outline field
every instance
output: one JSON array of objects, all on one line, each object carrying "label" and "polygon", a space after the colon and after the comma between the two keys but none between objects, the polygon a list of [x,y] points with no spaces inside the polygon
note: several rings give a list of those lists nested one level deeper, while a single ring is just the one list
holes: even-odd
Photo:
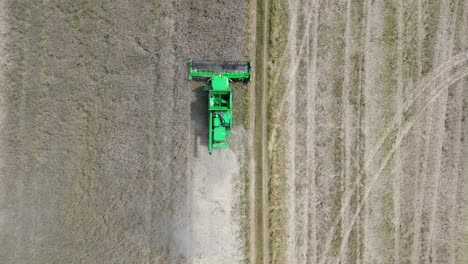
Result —
[{"label": "field", "polygon": [[[468,0],[364,0],[360,1],[280,0],[217,1],[201,0],[93,1],[85,0],[0,0],[0,263],[412,263],[468,263],[468,121]],[[254,82],[246,85],[234,84],[234,139],[229,149],[207,153],[207,99],[201,83],[187,81],[187,59],[252,60],[255,66]]]},{"label": "field", "polygon": [[271,263],[467,263],[466,229],[467,223],[466,212],[467,151],[466,136],[468,54],[467,23],[468,1],[296,1],[271,1],[269,95],[269,129],[268,133],[269,163],[268,209],[269,215],[269,258]]},{"label": "field", "polygon": [[[245,177],[246,135],[246,113],[237,112],[234,148],[208,155],[206,147],[206,95],[200,91],[202,84],[187,81],[187,62],[189,58],[222,59],[245,59],[247,52],[247,3],[199,1],[22,1],[1,1],[1,36],[0,147],[0,263],[208,263],[245,262],[247,233],[240,228],[246,225]],[[249,89],[241,86],[235,104],[247,106],[248,98],[241,95]]]}]

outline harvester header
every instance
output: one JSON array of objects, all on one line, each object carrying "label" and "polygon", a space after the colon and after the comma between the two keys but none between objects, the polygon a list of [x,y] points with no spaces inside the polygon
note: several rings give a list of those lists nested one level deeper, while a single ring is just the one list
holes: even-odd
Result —
[{"label": "harvester header", "polygon": [[252,77],[252,66],[250,61],[246,62],[220,61],[194,60],[190,59],[188,63],[189,72],[188,77],[189,80],[204,80],[211,84],[203,88],[208,92],[209,127],[208,130],[208,152],[212,154],[212,148],[227,148],[229,144],[229,139],[231,135],[231,131],[233,126],[232,117],[232,90],[228,83],[235,81],[251,81]]},{"label": "harvester header", "polygon": [[251,81],[252,75],[252,66],[250,61],[246,62],[236,61],[224,61],[202,60],[194,60],[190,59],[188,64],[189,68],[189,80],[205,80],[221,74],[226,77],[233,81],[245,81],[243,80]]}]

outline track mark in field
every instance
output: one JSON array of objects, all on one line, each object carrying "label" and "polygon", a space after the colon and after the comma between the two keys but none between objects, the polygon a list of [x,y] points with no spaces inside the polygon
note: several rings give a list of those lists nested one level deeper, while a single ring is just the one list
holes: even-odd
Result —
[{"label": "track mark in field", "polygon": [[[288,200],[290,204],[288,212],[288,233],[292,235],[289,240],[287,253],[292,261],[298,261],[305,260],[307,255],[308,233],[309,226],[308,223],[308,195],[298,195],[296,189],[297,184],[307,185],[307,178],[301,175],[297,170],[297,166],[303,166],[299,163],[296,163],[295,156],[297,155],[297,151],[295,147],[297,143],[296,138],[296,106],[297,104],[296,97],[299,92],[296,88],[297,84],[297,72],[301,64],[307,62],[309,55],[305,55],[310,36],[309,31],[313,12],[308,12],[311,8],[311,3],[307,2],[306,6],[300,5],[299,1],[289,1],[290,21],[288,35],[288,40],[286,44],[285,50],[278,64],[284,72],[274,76],[273,85],[277,84],[281,74],[286,80],[286,94],[282,97],[278,107],[273,113],[274,120],[281,114],[286,101],[289,101],[288,110],[291,114],[287,120],[288,124],[288,129],[291,141],[288,145],[287,157],[289,170],[291,177],[287,177],[288,185],[293,191],[289,193]],[[278,123],[274,123],[270,133],[269,146],[270,150],[274,146],[280,126]],[[306,17],[306,24],[303,30],[306,34],[297,34],[299,16]],[[297,89],[303,90],[302,95],[308,88],[308,84],[302,85]],[[302,219],[299,221],[298,214],[302,215]],[[300,47],[297,51],[298,41]],[[309,189],[305,187],[305,193]]]},{"label": "track mark in field", "polygon": [[[313,16],[313,26],[311,30],[312,44],[307,44],[307,54],[311,53],[311,58],[307,65],[307,78],[307,129],[306,162],[306,194],[308,194],[306,202],[306,211],[310,210],[311,211],[306,213],[307,220],[305,224],[310,227],[311,231],[308,230],[306,240],[311,242],[309,246],[307,242],[305,249],[307,258],[306,261],[310,263],[316,263],[318,254],[317,233],[318,233],[316,212],[317,196],[316,175],[315,170],[316,166],[315,161],[315,155],[316,121],[315,123],[316,115],[315,104],[317,95],[316,94],[318,87],[317,65],[318,51],[319,28],[320,6],[320,2],[317,0],[313,2],[312,10]],[[306,25],[310,25],[309,21]]]},{"label": "track mark in field", "polygon": [[[368,69],[370,58],[371,56],[367,53],[370,48],[371,34],[371,23],[370,16],[371,4],[371,0],[366,0],[363,7],[363,12],[365,19],[364,32],[364,46],[363,51],[364,55],[364,61],[363,65],[364,71],[361,91],[362,95],[363,102],[365,103],[367,99],[367,94],[366,94],[368,78]],[[362,259],[364,263],[367,256],[367,251],[366,247],[369,239],[367,235],[367,231],[369,222],[369,206],[366,199],[365,200],[365,195],[360,194],[361,198],[360,200],[360,204],[364,209],[363,221],[362,226],[363,242],[363,246]],[[366,108],[362,107],[362,113],[363,133],[365,136],[363,140],[364,141],[362,153],[362,158],[365,165],[368,159],[366,145],[368,132],[366,119],[367,115]],[[363,189],[363,193],[367,191],[369,188],[367,185],[369,181],[367,174],[366,165],[362,170],[364,176],[361,178],[364,183]],[[361,207],[358,207],[355,214],[357,219],[360,213],[359,211]],[[346,205],[347,207],[350,201],[346,201]]]},{"label": "track mark in field", "polygon": [[[311,192],[311,182],[310,175],[313,171],[310,164],[314,162],[313,143],[310,139],[315,137],[314,133],[308,133],[305,139],[301,138],[300,142],[296,141],[297,133],[297,118],[297,97],[305,94],[307,99],[305,103],[307,109],[313,109],[314,105],[310,100],[310,96],[314,97],[315,88],[311,86],[312,69],[306,72],[303,85],[297,86],[297,78],[303,78],[297,75],[299,68],[311,69],[311,58],[310,35],[311,24],[315,21],[311,19],[319,12],[314,7],[318,2],[308,2],[302,6],[299,1],[289,1],[289,8],[290,20],[288,38],[284,52],[278,65],[286,70],[284,74],[287,92],[280,100],[278,109],[274,114],[280,114],[284,106],[288,101],[287,110],[289,114],[287,121],[290,138],[287,156],[289,170],[288,185],[291,189],[288,200],[289,204],[288,217],[288,232],[291,236],[287,244],[289,259],[294,263],[305,262],[310,254],[315,255],[309,251],[310,245],[316,246],[314,242],[310,242],[310,234],[315,234],[314,225],[310,225],[310,218],[315,216],[315,212],[310,213],[310,198],[314,195],[315,191]],[[306,148],[306,158],[296,162],[297,150],[296,145],[304,141]],[[274,145],[280,124],[273,124],[270,136],[270,147]],[[307,132],[315,123],[315,117],[307,114]],[[274,77],[273,85],[279,80],[281,73]],[[305,25],[299,25],[299,16],[305,21]],[[301,169],[305,162],[305,175]],[[299,34],[298,30],[301,26],[303,34]],[[301,191],[297,189],[300,185]],[[303,98],[298,98],[303,102]]]},{"label": "track mark in field", "polygon": [[[17,136],[14,141],[18,143],[15,148],[16,160],[21,167],[14,172],[17,174],[15,186],[16,187],[15,196],[19,212],[25,212],[28,207],[27,203],[28,187],[28,181],[26,173],[28,159],[27,155],[20,155],[27,148],[27,144],[23,143],[23,139],[28,139],[26,123],[27,118],[26,99],[27,94],[26,87],[26,75],[27,59],[29,58],[30,52],[27,48],[27,40],[30,33],[31,24],[30,23],[30,3],[18,2],[13,12],[23,11],[18,14],[15,14],[21,25],[18,33],[20,34],[19,40],[16,45],[18,48],[18,54],[20,57],[20,61],[16,70],[16,74],[19,78],[17,85],[19,91],[14,91],[20,100],[15,107],[18,111],[16,116],[18,121],[17,130]],[[29,233],[30,226],[20,219],[27,219],[22,215],[16,215],[18,224],[17,229],[18,234],[15,238],[14,254],[14,258],[17,259],[22,255],[26,255],[26,251],[30,248],[26,244],[27,239],[24,235]]]},{"label": "track mark in field", "polygon": [[[468,206],[466,196],[468,193],[467,174],[468,172],[466,166],[468,163],[468,139],[468,124],[467,120],[468,116],[468,94],[467,89],[468,83],[468,79],[464,79],[464,83],[460,84],[461,93],[459,107],[461,115],[459,118],[459,126],[460,132],[457,134],[459,139],[464,139],[457,143],[456,150],[460,156],[458,160],[454,161],[457,166],[455,171],[457,179],[455,182],[453,202],[450,219],[454,219],[451,223],[451,237],[454,243],[452,251],[454,255],[454,261],[451,263],[468,263],[468,252],[466,249],[468,245],[468,215]],[[464,1],[462,12],[463,18],[461,25],[461,32],[468,32],[468,1]],[[464,33],[464,36],[460,36],[460,38],[464,43],[460,45],[463,51],[468,49],[468,35]],[[463,207],[459,205],[463,203]]]},{"label": "track mark in field", "polygon": [[[351,49],[354,49],[355,44],[352,38],[353,25],[352,16],[353,12],[352,7],[352,1],[348,0],[346,4],[346,23],[344,36],[345,38],[345,51],[344,78],[342,86],[342,130],[342,147],[344,150],[341,156],[342,161],[341,170],[341,177],[343,197],[341,200],[341,207],[340,214],[342,227],[340,236],[343,238],[347,232],[351,232],[354,228],[349,222],[349,215],[351,215],[352,208],[346,206],[345,201],[352,199],[353,195],[358,193],[358,185],[352,180],[353,173],[359,170],[359,161],[355,160],[359,157],[353,155],[353,143],[359,144],[355,134],[359,135],[359,126],[354,127],[352,118],[354,113],[351,95],[352,88],[351,78],[353,67],[351,63]],[[349,247],[350,243],[348,238],[341,241],[339,257],[337,258],[336,263],[348,263],[354,261],[350,258],[354,254]],[[361,243],[358,239],[355,243]],[[359,176],[355,176],[357,180]]]},{"label": "track mark in field", "polygon": [[262,89],[261,96],[261,142],[262,140],[261,149],[261,170],[262,188],[261,192],[262,198],[262,239],[263,255],[262,253],[263,263],[269,263],[270,259],[270,245],[269,240],[270,236],[269,227],[269,210],[268,197],[269,187],[268,182],[269,178],[268,173],[269,169],[268,164],[268,143],[269,145],[267,128],[268,124],[267,112],[268,108],[268,66],[269,58],[268,60],[269,22],[269,0],[263,0],[263,21],[259,21],[263,24],[261,28],[263,37],[261,47],[262,45],[262,70],[261,85]]},{"label": "track mark in field", "polygon": [[[292,236],[287,244],[289,259],[294,262],[301,262],[306,261],[309,229],[308,218],[308,188],[307,177],[301,174],[298,168],[302,166],[303,160],[296,163],[295,157],[298,155],[296,147],[297,142],[296,139],[297,130],[296,129],[297,117],[296,108],[299,103],[296,99],[298,94],[300,96],[307,93],[309,85],[306,83],[297,89],[297,71],[300,65],[307,62],[309,58],[308,44],[309,42],[309,22],[305,25],[304,34],[297,34],[298,26],[298,16],[305,16],[311,17],[311,7],[309,2],[304,6],[300,5],[298,1],[289,1],[290,25],[290,29],[288,35],[288,40],[283,58],[288,58],[289,62],[285,76],[286,80],[286,90],[292,90],[287,92],[287,96],[283,97],[279,107],[282,107],[288,100],[289,118],[287,118],[289,135],[291,139],[287,153],[287,159],[290,167],[288,181],[288,185],[292,190],[289,196],[288,227]],[[274,142],[279,127],[276,123],[272,130],[271,138],[271,142]],[[298,193],[297,185],[305,186],[305,190]],[[298,39],[302,48],[297,52],[296,48]],[[299,36],[303,36],[299,41]],[[282,113],[280,109],[277,113]],[[302,143],[303,138],[299,139]]]},{"label": "track mark in field", "polygon": [[[436,217],[432,224],[435,228],[426,229],[431,215],[446,210],[441,203],[443,188],[448,186],[441,175],[442,165],[434,165],[444,154],[438,146],[446,137],[437,133],[445,120],[442,116],[448,88],[466,77],[468,54],[459,49],[455,57],[446,51],[457,29],[442,21],[433,23],[431,19],[438,21],[426,0],[394,1],[390,8],[395,8],[396,14],[392,42],[388,47],[395,51],[395,57],[383,60],[375,57],[381,52],[381,11],[386,9],[382,5],[371,0],[359,5],[350,0],[340,2],[340,10],[344,20],[331,22],[334,5],[327,2],[313,1],[305,2],[288,0],[289,30],[285,33],[288,37],[284,51],[272,65],[279,68],[279,73],[272,77],[272,85],[286,85],[285,94],[276,99],[273,117],[282,116],[282,109],[286,110],[286,121],[273,124],[270,131],[268,150],[273,150],[276,143],[281,141],[283,123],[287,126],[286,169],[288,191],[287,254],[290,263],[306,262],[315,263],[335,262],[340,263],[364,262],[379,258],[380,244],[385,246],[385,257],[396,262],[411,261],[414,254],[418,260],[429,253],[431,258],[436,258],[442,224],[442,220]],[[329,165],[328,160],[322,161],[327,154],[314,150],[322,146],[320,134],[316,131],[330,108],[321,108],[325,98],[322,94],[322,73],[321,69],[331,65],[321,62],[332,57],[326,48],[322,49],[319,33],[329,30],[338,24],[345,34],[340,33],[344,40],[344,64],[339,66],[342,75],[341,94],[341,124],[323,122],[323,129],[340,129],[341,166],[339,170],[341,194],[337,213],[326,212],[329,198],[322,198],[319,188],[339,180],[323,179],[317,171],[322,172],[331,177],[330,170],[321,168]],[[391,77],[395,84],[394,97],[385,126],[378,127],[379,134],[372,136],[375,127],[366,122],[373,122],[376,115],[368,111],[376,107],[364,107],[368,103],[373,103],[376,95],[369,90],[380,84],[379,70],[386,61],[390,61]],[[390,186],[388,199],[391,206],[385,218],[391,228],[388,243],[376,237],[375,231],[382,225],[381,218],[369,211],[381,209],[380,201],[371,200],[376,191]],[[407,152],[413,155],[406,142],[418,149],[424,149],[422,157],[416,159],[424,164],[407,167]],[[430,195],[434,190],[427,187],[437,179],[440,185],[435,192],[439,193],[439,198]],[[431,241],[431,250],[421,249],[421,240],[412,235]],[[442,16],[449,14],[449,20],[454,21],[452,10],[448,9],[435,14]],[[433,56],[426,53],[433,48],[437,60],[426,62]],[[302,109],[307,116],[303,118],[292,116]],[[444,26],[449,34],[435,36],[433,31],[442,32]],[[363,85],[358,89],[354,88],[356,79]],[[405,177],[414,171],[414,181]],[[451,232],[455,232],[456,226],[449,222]],[[434,112],[434,118],[427,118],[428,112]],[[409,42],[413,40],[418,43],[413,48]],[[457,205],[455,195],[450,202]],[[449,214],[456,216],[457,212],[453,209]],[[393,177],[382,181],[384,175]],[[421,139],[426,130],[429,135]],[[407,197],[411,194],[415,196],[413,200]],[[419,166],[426,166],[421,173]],[[302,139],[303,130],[308,132]],[[416,210],[410,211],[413,203]]]},{"label": "track mark in field", "polygon": [[423,65],[423,54],[424,36],[425,28],[424,30],[423,15],[424,11],[423,10],[422,1],[425,1],[423,0],[417,0],[417,58],[418,74],[417,79],[418,81],[422,79]]},{"label": "track mark in field", "polygon": [[[418,72],[418,76],[417,80],[419,81],[422,79],[423,65],[423,50],[425,29],[424,27],[423,16],[424,12],[423,7],[423,0],[417,0],[417,42]],[[422,203],[422,200],[418,200],[418,197],[415,198],[413,204],[413,210],[415,213],[415,217],[413,217],[413,237],[411,253],[411,263],[416,263],[417,259],[419,256],[419,236],[420,232],[418,227],[421,216],[418,212],[417,208],[419,208],[419,203]],[[417,173],[415,179],[415,183],[413,192],[416,197],[421,191],[418,185],[418,179],[422,177],[424,183],[426,174],[418,168]],[[418,150],[422,149],[423,143],[421,137],[417,137],[416,145]],[[422,133],[423,129],[420,125],[416,127],[417,132]],[[417,105],[422,105],[422,97],[417,100]],[[419,197],[419,199],[424,199],[424,193],[423,197]]]},{"label": "track mark in field", "polygon": [[[396,150],[395,156],[393,161],[394,165],[393,176],[393,194],[394,224],[393,222],[394,230],[394,245],[393,260],[396,264],[400,262],[400,234],[401,230],[400,226],[401,210],[401,184],[403,171],[402,166],[402,159],[403,151],[399,146]],[[396,71],[397,81],[396,104],[395,107],[396,111],[395,115],[398,120],[403,120],[402,104],[404,105],[404,97],[403,68],[403,44],[404,22],[404,17],[403,0],[399,0],[397,6],[397,67]],[[396,127],[401,127],[402,125],[400,121]]]},{"label": "track mark in field", "polygon": [[[291,234],[286,245],[286,258],[290,260],[292,264],[297,264],[297,246],[295,242],[297,235],[295,216],[296,208],[296,188],[295,190],[296,172],[295,168],[296,164],[295,154],[296,136],[296,125],[295,118],[288,118],[286,122],[287,128],[287,133],[290,140],[290,144],[287,144],[286,160],[288,161],[288,165],[286,165],[286,173],[291,176],[287,178],[288,186],[290,189],[288,199],[288,225],[287,229],[289,234]],[[288,12],[290,15],[290,28],[288,35],[288,45],[296,46],[297,2],[288,1]],[[288,107],[287,112],[288,112],[287,116],[291,117],[295,116],[296,110],[296,85],[294,81],[288,79],[288,83],[292,83],[287,87]],[[292,50],[289,48],[285,48],[285,53],[292,57]]]},{"label": "track mark in field", "polygon": [[[43,0],[32,11],[33,24],[38,27],[37,32],[38,40],[32,39],[31,47],[36,40],[39,46],[36,51],[38,57],[37,60],[37,66],[33,73],[37,79],[36,81],[32,81],[33,85],[32,91],[37,94],[37,109],[31,109],[32,113],[33,111],[34,121],[32,125],[34,131],[33,135],[34,141],[32,154],[34,159],[32,163],[30,172],[31,178],[33,206],[35,208],[39,208],[40,203],[39,192],[39,186],[37,172],[40,168],[36,161],[41,159],[41,151],[43,139],[40,132],[40,127],[43,122],[42,114],[47,105],[44,101],[47,95],[47,85],[45,84],[46,72],[45,74],[46,61],[45,57],[46,43],[47,36],[45,32],[45,22],[47,18],[47,9]],[[36,261],[38,252],[36,244],[37,244],[37,240],[38,226],[40,226],[40,218],[36,217],[33,221],[31,229],[32,231],[31,239],[34,243],[32,251],[32,259]],[[42,9],[42,16],[40,13]]]},{"label": "track mark in field", "polygon": [[[394,154],[396,150],[400,145],[406,136],[413,127],[418,120],[426,113],[427,108],[431,106],[441,95],[445,91],[444,89],[440,89],[430,95],[428,100],[426,101],[424,105],[404,126],[399,132],[395,141],[392,147],[388,152],[388,154],[384,157],[380,167],[374,175],[369,179],[369,183],[365,192],[362,203],[353,214],[350,226],[352,226],[355,224],[360,213],[365,207],[367,203],[369,195],[383,171]],[[468,72],[461,70],[455,74],[447,79],[448,86],[452,85],[462,80],[468,76]],[[332,227],[329,235],[329,239],[325,242],[328,246],[331,242],[330,236],[331,238],[335,232],[340,220],[339,218],[336,218],[334,224]],[[342,239],[346,239],[349,237],[350,229],[345,235]],[[328,260],[324,257],[317,263],[323,263]]]},{"label": "track mark in field", "polygon": [[458,207],[459,201],[457,201],[457,192],[459,186],[463,186],[460,170],[460,164],[463,164],[462,142],[463,134],[462,128],[463,110],[463,92],[466,86],[466,81],[463,80],[455,87],[450,101],[452,104],[447,105],[450,107],[447,120],[448,128],[453,130],[452,134],[446,136],[445,143],[446,147],[451,153],[445,157],[444,164],[445,173],[443,177],[448,183],[445,185],[449,185],[442,191],[449,192],[447,200],[448,200],[449,207],[447,215],[449,223],[448,224],[447,231],[448,237],[442,234],[444,239],[438,239],[439,243],[442,243],[447,250],[448,254],[448,257],[440,262],[451,263],[456,263],[457,227],[457,222],[461,220],[457,216]]},{"label": "track mark in field", "polygon": [[[286,245],[287,249],[286,254],[287,259],[291,260],[293,264],[297,263],[299,253],[297,244],[295,243],[298,232],[296,228],[296,207],[298,206],[296,202],[297,197],[295,185],[296,179],[296,161],[295,157],[296,149],[296,122],[295,118],[296,112],[296,85],[295,78],[291,78],[291,74],[288,73],[286,77],[288,79],[286,89],[287,87],[288,106],[287,131],[290,140],[290,144],[287,144],[286,160],[288,161],[286,172],[291,177],[287,177],[288,185],[291,190],[288,197],[288,232],[291,236]],[[288,47],[295,47],[297,40],[296,34],[297,28],[298,5],[297,1],[288,1],[288,6],[290,17],[290,24],[287,43],[284,55],[290,56],[292,64],[296,64],[296,58],[294,55],[294,49]],[[282,67],[280,62],[280,67]]]},{"label": "track mark in field", "polygon": [[[364,113],[361,106],[364,96],[363,92],[364,88],[365,72],[365,66],[364,64],[367,60],[367,51],[370,44],[370,23],[369,19],[370,1],[372,0],[367,0],[362,5],[363,18],[360,25],[363,29],[363,38],[359,41],[363,55],[362,59],[360,60],[359,77],[360,84],[358,88],[358,107],[357,111],[359,123],[357,132],[358,136],[357,142],[358,146],[357,149],[358,155],[361,155],[361,132]],[[341,202],[341,213],[333,220],[333,224],[329,227],[329,231],[326,239],[320,243],[324,245],[325,249],[322,255],[318,258],[316,263],[325,263],[328,261],[327,256],[334,236],[337,231],[337,229],[341,222],[343,217],[340,215],[346,212],[349,212],[348,220],[344,228],[341,232],[341,241],[348,241],[349,235],[358,220],[360,222],[360,212],[355,213],[353,218],[350,207],[352,197],[351,193],[348,195],[345,195]],[[363,174],[360,162],[360,157],[351,157],[352,163],[359,171],[357,176],[353,184],[354,186],[351,190],[351,192],[355,191],[359,197],[361,196],[360,191],[360,186],[363,179]],[[366,239],[361,233],[364,229],[360,227],[357,231],[357,262],[362,258],[361,246],[359,244],[365,243],[359,238]],[[357,209],[368,205],[364,202],[359,198],[356,205]],[[340,244],[340,252],[345,252],[345,244]],[[364,215],[363,224],[366,225],[366,219]],[[340,262],[340,257],[337,257],[336,262]],[[350,28],[347,23],[346,27],[348,31]],[[353,12],[349,8],[347,12]],[[359,219],[355,218],[359,215]]]},{"label": "track mark in field", "polygon": [[[424,104],[425,91],[433,87],[437,87],[437,83],[448,81],[443,79],[444,75],[457,68],[461,68],[466,67],[466,63],[468,60],[468,53],[461,53],[452,57],[443,63],[434,70],[425,78],[421,81],[421,85],[418,85],[417,90],[418,92],[405,102],[402,112],[410,111],[410,107],[419,106]],[[427,181],[427,175],[426,170],[427,162],[424,162],[422,171],[419,175],[422,177],[420,185],[415,184],[415,189],[413,193],[418,196],[414,199],[415,215],[415,227],[413,227],[414,235],[412,245],[412,263],[416,263],[420,255],[419,243],[421,226],[421,220],[425,196],[424,187]],[[377,145],[374,152],[374,156],[383,145],[385,139],[393,129],[395,129],[397,122],[401,122],[401,115],[400,118],[395,120],[387,130],[384,136]],[[427,160],[429,153],[428,146],[426,145],[423,157],[423,160]],[[426,127],[432,127],[431,119],[429,119]],[[417,145],[425,144],[418,139]],[[421,129],[419,125],[415,129]]]},{"label": "track mark in field", "polygon": [[[403,106],[401,112],[403,113],[407,111],[412,107],[414,107],[415,102],[423,96],[425,95],[425,90],[432,87],[437,86],[436,84],[442,82],[447,81],[447,79],[439,79],[445,74],[446,74],[455,68],[462,68],[464,67],[468,57],[468,53],[461,53],[457,55],[452,57],[441,64],[430,74],[424,79],[418,87],[416,94],[408,94],[409,98]],[[398,128],[398,124],[401,123],[403,115],[397,116],[386,130],[383,137],[377,142],[376,146],[373,151],[371,157],[375,156],[382,146],[386,138],[389,136],[391,132]],[[364,168],[368,168],[373,161],[374,160],[368,158]],[[349,199],[345,202],[346,206],[349,206]],[[333,225],[331,232],[335,232]],[[338,221],[335,221],[336,225]]]},{"label": "track mark in field", "polygon": [[[422,99],[428,93],[424,93],[427,89],[431,89],[432,87],[436,87],[438,82],[444,81],[444,79],[439,79],[449,72],[453,70],[454,68],[463,67],[468,60],[468,53],[461,53],[447,60],[446,62],[442,64],[424,79],[417,87],[418,92],[413,95],[409,94],[405,104],[403,106],[402,113],[408,112],[411,107],[415,107],[415,103],[416,103],[418,99]],[[398,129],[398,124],[402,122],[403,115],[401,116],[397,116],[391,123],[385,131],[383,135],[377,143],[370,156],[372,157],[376,155],[384,144],[384,142],[397,127]],[[372,162],[371,158],[366,162],[366,166],[370,166]]]},{"label": "track mark in field", "polygon": [[[357,169],[357,176],[354,185],[356,189],[356,193],[357,199],[356,208],[360,208],[363,204],[361,197],[364,189],[362,186],[362,181],[365,177],[362,164],[364,159],[365,143],[365,137],[363,132],[365,112],[361,106],[365,100],[365,94],[363,91],[365,87],[365,72],[364,68],[365,60],[365,48],[368,38],[366,34],[367,24],[367,19],[363,18],[360,24],[363,37],[360,38],[359,44],[361,48],[361,52],[358,65],[358,81],[357,108],[358,129],[357,130],[357,147],[356,145],[357,152],[355,165]],[[365,219],[360,212],[355,221],[357,233],[356,240],[357,240],[356,253],[356,262],[361,263],[364,258],[364,242],[365,238],[364,233],[364,226],[361,222],[365,223]],[[362,13],[366,15],[366,4],[362,3]],[[350,227],[354,225],[349,222]]]},{"label": "track mark in field", "polygon": [[[302,58],[304,54],[307,42],[308,43],[310,35],[306,34],[303,35],[297,52],[296,49],[297,49],[296,45],[293,46],[290,40],[297,38],[296,35],[293,35],[293,32],[297,32],[298,25],[291,24],[288,33],[288,40],[284,49],[287,51],[291,51],[289,58],[288,56],[288,52],[284,52],[281,58],[277,63],[278,66],[287,65],[288,71],[288,86],[293,78],[295,78],[298,68],[300,65],[301,60],[296,58]],[[277,136],[278,130],[282,124],[277,123],[273,123],[272,126],[268,142],[274,143]],[[277,109],[273,114],[274,120],[281,113],[282,113],[288,96],[283,96],[278,104]],[[309,29],[312,22],[312,18],[314,12],[309,10],[309,12],[305,12],[306,16],[305,31],[303,32],[309,32],[308,28]],[[294,4],[295,9],[297,13],[299,13],[298,9],[304,8],[299,2],[299,0],[290,0],[290,5]],[[272,86],[275,87],[278,83],[281,73],[274,76],[272,82]],[[269,151],[271,151],[271,149],[274,144],[270,144]],[[286,63],[286,60],[290,60],[291,62]],[[303,9],[304,11],[309,9]],[[296,44],[296,41],[293,42]],[[297,20],[297,14],[296,17]]]},{"label": "track mark in field", "polygon": [[[435,188],[431,206],[432,212],[431,216],[429,233],[431,258],[430,259],[427,253],[425,261],[430,262],[438,263],[437,257],[438,258],[436,242],[437,236],[438,235],[436,230],[438,223],[438,216],[437,218],[439,196],[441,181],[442,151],[445,135],[446,135],[445,126],[447,107],[448,91],[449,87],[448,85],[444,87],[440,102],[441,108],[443,108],[433,115],[439,115],[439,119],[437,124],[437,132],[436,136],[437,140],[436,150],[436,154],[434,159],[435,167],[433,171],[434,173]],[[454,46],[456,21],[457,16],[458,0],[455,0],[455,12],[453,12],[453,16],[451,16],[451,5],[443,1],[440,3],[444,6],[441,8],[444,13],[440,16],[443,22],[441,31],[439,37],[440,35],[439,49],[441,53],[439,60],[444,60],[452,54]]]},{"label": "track mark in field", "polygon": [[[304,55],[306,44],[309,40],[309,35],[305,34],[302,38],[298,54],[293,54],[292,57],[287,57],[285,52],[283,56],[278,65],[283,65],[283,63],[289,66],[288,75],[291,76],[296,76],[297,71],[301,60],[296,59],[294,60],[291,58],[302,58]],[[282,113],[288,96],[283,96],[278,104],[277,110],[273,113],[274,118],[281,113]],[[281,125],[275,122],[272,126],[269,141],[275,143],[275,139],[277,136],[278,130]],[[272,86],[276,86],[279,78],[282,74],[277,74],[273,79]],[[292,50],[292,53],[294,53],[295,47],[286,47],[285,50]],[[286,63],[283,61],[287,58],[291,60],[291,63]],[[310,20],[306,25],[306,29],[308,29],[310,25]],[[270,152],[273,145],[274,144],[270,144],[269,150]],[[286,46],[290,45],[290,41],[288,41]],[[288,83],[289,85],[292,79],[290,78]],[[287,39],[291,39],[295,37],[291,37]],[[308,12],[311,14],[314,12]]]},{"label": "track mark in field", "polygon": [[[392,147],[384,158],[382,162],[380,167],[370,180],[370,184],[369,184],[364,196],[364,205],[368,199],[370,193],[384,169],[388,163],[391,159],[396,150],[400,145],[408,133],[413,127],[418,120],[426,113],[427,108],[433,105],[436,100],[438,100],[445,90],[446,89],[440,89],[432,93],[429,98],[425,103],[423,107],[409,120],[399,132],[395,141]],[[446,87],[453,85],[462,80],[468,76],[468,72],[461,70],[454,75],[447,78],[448,85]],[[356,221],[357,216],[358,217],[360,212],[365,206],[361,205],[354,214],[351,223],[352,226]],[[349,234],[347,232],[345,239]]]}]

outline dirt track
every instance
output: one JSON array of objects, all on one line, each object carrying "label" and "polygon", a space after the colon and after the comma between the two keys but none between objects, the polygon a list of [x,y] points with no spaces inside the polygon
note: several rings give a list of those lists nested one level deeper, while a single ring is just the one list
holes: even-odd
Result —
[{"label": "dirt track", "polygon": [[[191,57],[211,59],[246,59],[247,20],[246,3],[229,1],[78,1],[23,1],[1,1],[1,32],[0,147],[0,263],[239,263],[246,258],[246,214],[245,189],[246,113],[236,112],[235,142],[229,150],[206,155],[206,98],[199,92],[200,85],[187,81],[187,59]],[[243,87],[236,91],[236,105],[247,105]]]},{"label": "dirt track", "polygon": [[[466,257],[466,218],[466,191],[463,187],[467,180],[466,165],[466,121],[467,109],[468,41],[466,37],[468,6],[466,1],[388,1],[293,1],[274,1],[278,7],[273,23],[273,45],[270,89],[276,91],[270,99],[271,127],[268,146],[272,149],[270,181],[270,222],[277,224],[270,231],[270,254],[274,263],[322,263],[466,263]],[[287,186],[286,190],[281,190],[283,181]]]}]

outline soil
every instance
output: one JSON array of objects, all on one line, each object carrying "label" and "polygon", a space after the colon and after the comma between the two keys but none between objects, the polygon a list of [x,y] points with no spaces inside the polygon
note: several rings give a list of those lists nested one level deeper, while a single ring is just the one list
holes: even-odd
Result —
[{"label": "soil", "polygon": [[[238,110],[231,149],[208,155],[206,143],[206,100],[199,88],[204,84],[188,82],[186,64],[189,58],[232,60],[245,60],[247,53],[247,3],[240,1],[84,1],[43,1],[22,0],[18,1],[0,1],[0,64],[1,82],[0,101],[0,263],[244,263],[247,257],[245,185],[247,135],[245,114]],[[241,96],[235,101],[241,105],[249,100]],[[236,87],[241,95],[247,86]]]}]

